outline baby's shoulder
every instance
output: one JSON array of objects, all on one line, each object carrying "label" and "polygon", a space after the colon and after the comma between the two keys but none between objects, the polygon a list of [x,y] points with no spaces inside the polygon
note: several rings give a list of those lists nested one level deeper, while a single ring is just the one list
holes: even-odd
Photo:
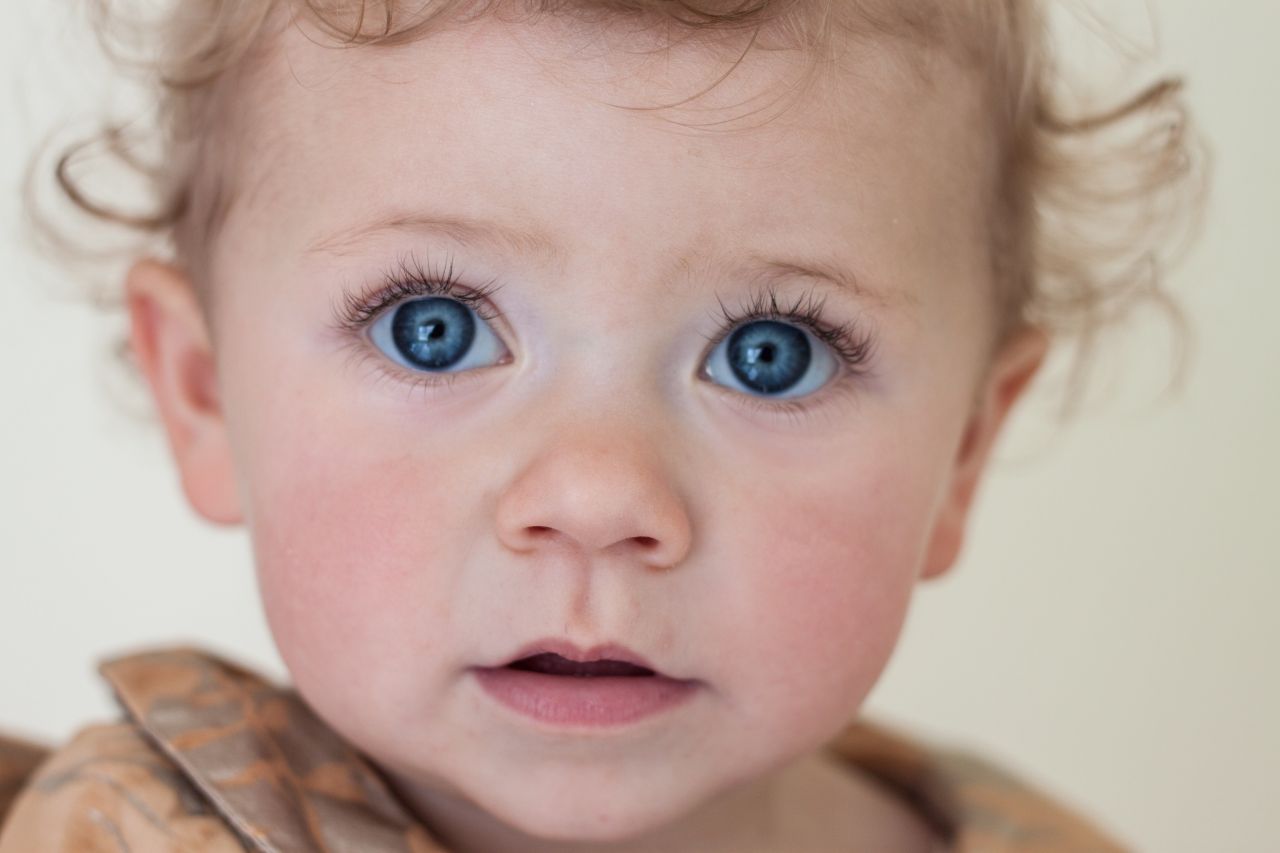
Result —
[{"label": "baby's shoulder", "polygon": [[243,845],[173,763],[131,722],[92,723],[78,730],[67,742],[49,752],[11,741],[8,749],[0,749],[10,782],[15,782],[12,804],[6,816],[0,807],[0,853],[24,851],[87,851],[132,849],[166,851],[209,851],[213,853],[243,853]]},{"label": "baby's shoulder", "polygon": [[857,720],[828,745],[833,752],[908,801],[949,840],[952,850],[1010,853],[1126,853],[1130,848],[1115,840],[1079,812],[997,764],[966,749],[914,737],[885,724]]},{"label": "baby's shoulder", "polygon": [[245,849],[302,851],[353,850],[383,853],[442,853],[440,849],[353,746],[319,719],[292,688],[278,686],[246,667],[200,648],[174,647],[118,655],[101,661],[98,667],[124,713],[122,722],[87,725],[52,753],[28,752],[21,767],[25,782],[7,818],[0,814],[0,853],[119,851],[128,850],[239,853]]},{"label": "baby's shoulder", "polygon": [[40,764],[48,757],[50,750],[38,744],[14,737],[0,734],[0,827],[3,827],[5,816],[30,776]]}]

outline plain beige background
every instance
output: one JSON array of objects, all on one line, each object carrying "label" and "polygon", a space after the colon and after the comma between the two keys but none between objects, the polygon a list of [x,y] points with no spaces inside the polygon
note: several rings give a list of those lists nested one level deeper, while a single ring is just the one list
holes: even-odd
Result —
[{"label": "plain beige background", "polygon": [[[1170,281],[1197,328],[1190,378],[1180,396],[1160,400],[1168,340],[1156,323],[1138,323],[1108,358],[1092,406],[1074,425],[1054,430],[1049,389],[1017,416],[984,489],[965,556],[953,575],[921,589],[899,649],[868,710],[933,738],[973,748],[1074,802],[1140,851],[1280,851],[1274,808],[1280,804],[1280,716],[1277,528],[1280,440],[1280,106],[1275,81],[1280,78],[1280,6],[1272,0],[1153,0],[1154,34],[1138,0],[1094,4],[1119,17],[1137,45],[1158,46],[1158,64],[1190,78],[1190,100],[1215,154],[1215,184],[1204,237]],[[0,361],[0,567],[0,727],[52,741],[115,711],[92,666],[104,654],[175,640],[203,643],[282,675],[257,605],[245,537],[198,523],[182,499],[159,432],[126,419],[106,395],[105,342],[117,326],[67,295],[71,287],[30,255],[18,225],[19,178],[31,148],[59,121],[130,103],[112,92],[72,3],[0,0],[5,25],[0,30]],[[1071,35],[1074,55],[1089,57],[1087,46]]]}]

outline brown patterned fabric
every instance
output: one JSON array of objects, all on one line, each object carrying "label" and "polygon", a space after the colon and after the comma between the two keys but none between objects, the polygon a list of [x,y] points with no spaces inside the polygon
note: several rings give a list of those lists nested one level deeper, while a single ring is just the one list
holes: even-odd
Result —
[{"label": "brown patterned fabric", "polygon": [[131,723],[84,727],[40,769],[15,803],[6,823],[0,829],[0,852],[15,853],[135,853],[158,851],[217,853],[244,853],[245,849],[211,805],[170,761],[153,748]]},{"label": "brown patterned fabric", "polygon": [[851,725],[827,748],[877,779],[910,803],[944,836],[956,853],[1126,853],[1127,849],[1066,808],[1002,770],[982,760],[959,751],[926,747],[882,726],[861,721]]},{"label": "brown patterned fabric", "polygon": [[[381,777],[358,753],[314,715],[294,690],[277,687],[241,666],[197,649],[179,648],[117,657],[100,666],[129,718],[122,723],[85,727],[35,772],[0,829],[0,853],[67,853],[179,851],[310,853],[448,853],[393,795]],[[924,747],[881,726],[861,721],[852,724],[828,746],[836,755],[879,780],[917,809],[959,853],[1113,853],[1124,850],[1074,815],[1001,771],[961,753]]]},{"label": "brown patterned fabric", "polygon": [[3,826],[5,816],[13,802],[33,771],[49,754],[48,750],[33,743],[0,734],[0,826]]}]

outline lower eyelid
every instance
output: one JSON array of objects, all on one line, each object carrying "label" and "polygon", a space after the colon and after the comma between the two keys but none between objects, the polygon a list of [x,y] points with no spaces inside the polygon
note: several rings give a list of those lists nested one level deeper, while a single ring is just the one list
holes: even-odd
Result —
[{"label": "lower eyelid", "polygon": [[415,373],[391,361],[362,336],[358,339],[346,342],[347,355],[343,362],[349,369],[358,371],[362,379],[372,376],[370,388],[376,388],[386,383],[408,389],[409,396],[416,392],[431,393],[437,390],[446,390],[460,380],[465,380],[468,371],[456,373]]},{"label": "lower eyelid", "polygon": [[857,394],[857,384],[860,377],[851,371],[842,369],[827,385],[817,392],[803,397],[772,400],[768,398],[750,395],[710,381],[706,383],[729,404],[756,413],[761,413],[769,417],[779,417],[794,422],[819,414],[843,402],[851,401]]},{"label": "lower eyelid", "polygon": [[[819,416],[855,393],[855,389],[848,386],[858,377],[845,375],[829,383],[820,393],[802,398],[770,401],[766,398],[755,397],[712,382],[706,383],[728,404],[752,414],[761,414],[768,418],[784,420],[791,425],[803,425],[811,418]],[[378,378],[377,384],[386,381],[406,388],[406,403],[417,393],[431,395],[448,392],[469,379],[469,374],[487,372],[488,368],[479,368],[461,372],[436,374],[412,372],[386,360],[375,352],[366,354],[373,362],[369,367]]]}]

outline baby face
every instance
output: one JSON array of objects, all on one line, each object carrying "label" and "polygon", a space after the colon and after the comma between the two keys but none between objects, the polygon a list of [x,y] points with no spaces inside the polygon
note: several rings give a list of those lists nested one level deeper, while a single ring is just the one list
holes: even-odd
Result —
[{"label": "baby face", "polygon": [[[215,409],[193,445],[177,449],[187,491],[206,515],[249,524],[266,617],[301,694],[326,721],[384,768],[407,798],[425,813],[483,815],[545,839],[618,839],[658,828],[814,749],[851,719],[888,660],[916,581],[952,562],[971,489],[1003,410],[986,378],[993,320],[983,187],[990,178],[976,80],[941,63],[927,82],[887,44],[853,44],[803,92],[789,91],[807,67],[799,54],[754,52],[710,93],[671,111],[620,109],[676,102],[711,85],[727,67],[701,47],[645,56],[569,35],[567,29],[484,19],[398,48],[331,50],[289,30],[244,97],[240,194],[212,255]],[[596,679],[520,670],[569,666],[552,655],[596,663]]]}]

